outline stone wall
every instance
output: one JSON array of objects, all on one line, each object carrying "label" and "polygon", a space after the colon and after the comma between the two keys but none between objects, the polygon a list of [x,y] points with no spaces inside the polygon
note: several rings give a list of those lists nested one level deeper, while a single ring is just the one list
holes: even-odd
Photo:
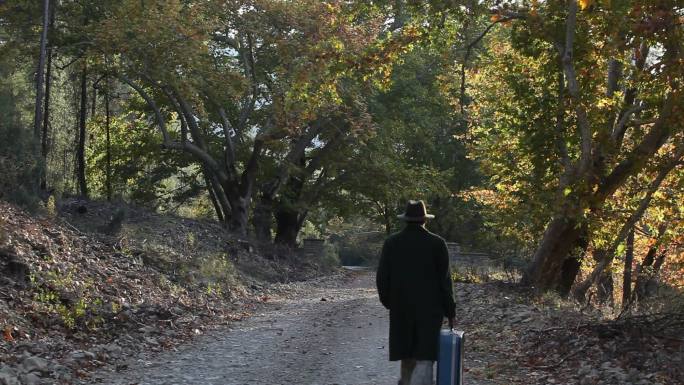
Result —
[{"label": "stone wall", "polygon": [[452,266],[473,267],[492,267],[496,265],[496,262],[488,254],[480,252],[471,252],[463,251],[459,244],[451,242],[447,242],[447,246],[450,258],[450,263]]},{"label": "stone wall", "polygon": [[308,239],[303,239],[302,246],[299,251],[302,255],[311,256],[319,256],[324,253],[325,243],[325,239],[306,238]]}]

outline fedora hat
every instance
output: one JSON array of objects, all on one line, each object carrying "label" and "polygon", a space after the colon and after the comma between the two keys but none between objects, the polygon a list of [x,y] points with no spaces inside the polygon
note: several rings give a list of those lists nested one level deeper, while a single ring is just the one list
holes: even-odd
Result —
[{"label": "fedora hat", "polygon": [[402,214],[398,215],[398,218],[408,222],[417,221],[423,221],[427,219],[431,219],[436,216],[427,213],[425,203],[421,200],[409,200],[405,212]]}]

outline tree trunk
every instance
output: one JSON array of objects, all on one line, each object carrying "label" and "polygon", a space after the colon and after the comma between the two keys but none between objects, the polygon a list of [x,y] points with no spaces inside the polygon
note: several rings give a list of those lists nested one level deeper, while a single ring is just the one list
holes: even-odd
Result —
[{"label": "tree trunk", "polygon": [[[523,277],[523,283],[534,286],[536,290],[540,291],[553,290],[559,290],[562,275],[563,267],[569,254],[575,247],[580,246],[581,228],[575,219],[561,215],[553,219],[548,225],[540,243],[534,255],[533,260]],[[566,276],[565,281],[571,279]],[[567,269],[572,266],[566,266]],[[572,279],[574,282],[574,275]]]},{"label": "tree trunk", "polygon": [[247,235],[248,218],[249,202],[250,198],[241,197],[237,197],[230,200],[230,204],[232,209],[231,214],[228,225],[230,230],[238,235],[243,236]]},{"label": "tree trunk", "polygon": [[[45,93],[44,100],[41,143],[41,152],[43,164],[43,168],[41,175],[40,187],[42,191],[47,191],[47,158],[49,151],[49,120],[51,88],[52,59],[53,53],[52,48],[47,48],[47,59],[45,83]],[[57,4],[53,4],[50,8],[49,25],[48,29],[50,30],[54,29],[55,11]]]},{"label": "tree trunk", "polygon": [[109,79],[107,79],[107,85],[105,93],[105,119],[106,141],[106,179],[105,183],[106,187],[106,193],[107,201],[111,201],[112,197],[111,169],[111,143],[110,122],[111,118],[110,105],[110,98]]},{"label": "tree trunk", "polygon": [[586,253],[589,245],[588,234],[588,224],[582,223],[580,231],[580,236],[577,242],[578,248],[578,252],[576,255],[570,256],[564,260],[561,270],[561,277],[557,289],[558,293],[563,297],[567,297],[570,293],[573,285],[580,270],[582,259]]},{"label": "tree trunk", "polygon": [[656,273],[656,260],[658,259],[661,265],[664,258],[664,253],[661,253],[658,257],[658,251],[660,247],[660,243],[668,228],[668,223],[664,223],[659,226],[655,241],[649,248],[648,252],[644,257],[641,264],[637,266],[636,276],[636,280],[634,288],[634,295],[637,300],[640,301],[648,297],[647,288],[652,280]]},{"label": "tree trunk", "polygon": [[95,116],[96,114],[97,94],[98,89],[97,87],[97,83],[94,83],[92,89],[93,89],[92,94],[91,107],[91,111],[90,116]]},{"label": "tree trunk", "polygon": [[[40,35],[40,52],[38,56],[38,67],[36,70],[36,96],[35,111],[33,119],[33,136],[36,160],[41,159],[41,125],[43,122],[43,106],[45,70],[45,57],[47,42],[48,22],[50,18],[50,0],[43,0],[43,29]],[[40,167],[40,173],[37,181],[33,182],[38,186],[42,184],[45,172],[44,165]]]},{"label": "tree trunk", "polygon": [[77,158],[77,179],[79,187],[79,191],[80,195],[87,199],[88,195],[88,190],[85,172],[85,153],[86,131],[87,103],[87,66],[84,61],[81,76],[80,112],[79,117],[78,141],[76,154]]},{"label": "tree trunk", "polygon": [[292,207],[281,207],[275,212],[276,226],[276,230],[275,243],[285,245],[292,248],[296,247],[297,243],[297,237],[301,229],[302,223],[300,220],[300,212]]},{"label": "tree trunk", "polygon": [[385,232],[387,236],[391,235],[392,231],[392,220],[393,220],[391,212],[389,206],[386,202],[383,206],[383,218],[384,222]]},{"label": "tree trunk", "polygon": [[631,296],[632,272],[632,267],[634,252],[634,242],[635,232],[634,228],[632,228],[627,238],[626,251],[623,272],[623,277],[622,308],[624,309],[629,304]]},{"label": "tree trunk", "polygon": [[[298,205],[302,203],[301,199],[305,181],[301,175],[291,175],[288,179],[281,196],[280,201],[276,209],[275,217],[276,221],[276,231],[275,242],[281,244],[294,248],[296,244],[297,237],[304,221],[300,218],[301,210]],[[302,168],[305,164],[305,157],[302,155],[298,162]]]},{"label": "tree trunk", "polygon": [[[607,268],[603,270],[596,283],[597,287],[597,298],[599,303],[612,305],[614,302],[614,281],[612,273],[609,265]],[[597,259],[597,264],[601,261]]]},{"label": "tree trunk", "polygon": [[655,260],[653,267],[653,271],[651,275],[646,283],[645,287],[645,291],[646,297],[651,297],[656,295],[658,287],[660,272],[660,270],[664,262],[666,257],[666,253],[662,252]]},{"label": "tree trunk", "polygon": [[274,203],[269,193],[262,193],[259,198],[254,209],[253,220],[253,225],[255,230],[255,234],[258,240],[265,242],[270,242],[272,239],[273,215],[273,207]]},{"label": "tree trunk", "polygon": [[224,223],[225,219],[223,211],[217,197],[216,192],[216,187],[212,181],[207,170],[203,166],[203,174],[205,181],[205,183],[210,199],[215,211],[215,213],[219,222]]},{"label": "tree trunk", "polygon": [[561,277],[558,286],[557,291],[561,297],[566,298],[570,293],[571,289],[580,270],[582,258],[578,256],[579,257],[570,257],[565,259],[561,268]]}]

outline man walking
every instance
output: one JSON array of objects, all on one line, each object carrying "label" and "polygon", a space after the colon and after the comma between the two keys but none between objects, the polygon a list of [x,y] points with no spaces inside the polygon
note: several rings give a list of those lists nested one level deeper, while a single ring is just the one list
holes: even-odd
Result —
[{"label": "man walking", "polygon": [[405,213],[398,217],[407,223],[403,230],[390,236],[384,243],[376,278],[376,282],[380,300],[384,306],[390,310],[389,361],[401,360],[401,379],[398,385],[432,385],[433,364],[437,359],[439,351],[439,333],[444,317],[448,318],[450,327],[453,327],[455,311],[449,265],[449,257],[445,241],[425,228],[425,220],[435,217],[427,213],[424,201],[409,201]]}]

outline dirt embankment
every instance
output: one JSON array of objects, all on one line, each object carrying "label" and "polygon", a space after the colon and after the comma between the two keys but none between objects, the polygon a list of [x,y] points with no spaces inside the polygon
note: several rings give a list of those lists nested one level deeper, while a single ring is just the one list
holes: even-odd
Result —
[{"label": "dirt embankment", "polygon": [[285,288],[276,288],[273,283],[305,279],[330,272],[316,260],[299,258],[273,248],[258,250],[254,244],[228,235],[224,229],[214,223],[156,214],[139,208],[73,200],[60,205],[58,214],[33,216],[10,204],[0,201],[0,374],[0,384],[70,384],[102,365],[115,364],[122,358],[143,350],[159,351],[170,348],[211,328],[247,316],[256,305]]}]

